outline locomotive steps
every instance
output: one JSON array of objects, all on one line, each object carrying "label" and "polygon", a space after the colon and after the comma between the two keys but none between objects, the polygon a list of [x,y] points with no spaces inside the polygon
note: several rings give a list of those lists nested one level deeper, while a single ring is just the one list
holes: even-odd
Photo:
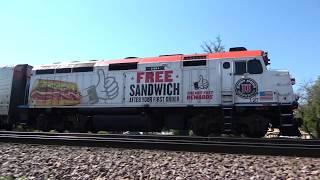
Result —
[{"label": "locomotive steps", "polygon": [[320,157],[320,140],[283,139],[282,138],[272,139],[251,138],[221,137],[174,136],[148,135],[125,135],[115,134],[109,135],[77,133],[54,133],[32,132],[28,132],[0,131],[0,141],[10,143],[36,144],[55,145],[80,146],[101,147],[111,147],[137,149],[154,149],[159,150],[182,151],[207,152],[241,154],[264,155],[304,156],[307,157]]}]

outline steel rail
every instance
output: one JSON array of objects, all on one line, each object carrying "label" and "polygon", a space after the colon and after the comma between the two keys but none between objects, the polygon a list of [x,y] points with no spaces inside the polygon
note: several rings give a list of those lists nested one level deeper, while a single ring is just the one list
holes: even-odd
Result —
[{"label": "steel rail", "polygon": [[203,152],[228,153],[239,154],[262,155],[277,155],[292,156],[315,157],[320,157],[320,140],[274,139],[236,138],[224,137],[201,137],[185,136],[145,135],[120,135],[114,134],[110,135],[106,134],[101,135],[99,134],[71,133],[54,133],[32,132],[14,132],[0,131],[0,142],[51,145],[83,146],[96,147],[111,147],[118,148],[164,150],[182,151]]},{"label": "steel rail", "polygon": [[304,140],[297,138],[259,138],[237,137],[212,137],[190,136],[185,136],[163,135],[137,135],[115,134],[103,134],[81,133],[63,133],[45,132],[41,132],[11,131],[0,131],[0,135],[2,134],[25,135],[35,135],[58,136],[67,136],[86,137],[109,138],[121,138],[144,139],[156,139],[173,140],[177,140],[200,141],[211,141],[234,142],[257,142],[266,143],[297,144],[301,144],[305,145],[309,144],[312,145],[316,145],[320,144],[320,140],[312,139],[302,139]]}]

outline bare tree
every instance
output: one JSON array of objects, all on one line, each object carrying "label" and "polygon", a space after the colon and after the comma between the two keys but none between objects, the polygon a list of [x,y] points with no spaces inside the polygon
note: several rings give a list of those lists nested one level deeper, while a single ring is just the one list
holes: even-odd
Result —
[{"label": "bare tree", "polygon": [[208,53],[223,52],[225,51],[225,47],[222,45],[222,41],[220,37],[221,36],[217,36],[215,41],[214,42],[212,41],[204,41],[202,45],[201,44],[201,48],[202,48],[204,52]]},{"label": "bare tree", "polygon": [[300,105],[304,105],[308,103],[308,94],[310,94],[312,87],[312,86],[314,83],[314,81],[312,80],[308,80],[303,82],[298,85],[299,88],[298,88],[296,93],[299,98],[299,103]]}]

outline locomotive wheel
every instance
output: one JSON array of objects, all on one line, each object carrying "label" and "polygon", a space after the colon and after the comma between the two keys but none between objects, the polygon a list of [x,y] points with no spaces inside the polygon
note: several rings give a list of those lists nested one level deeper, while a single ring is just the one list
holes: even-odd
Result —
[{"label": "locomotive wheel", "polygon": [[78,117],[78,121],[76,125],[76,128],[78,132],[82,133],[86,133],[88,130],[87,128],[89,119],[88,118],[88,117],[83,115],[79,115]]},{"label": "locomotive wheel", "polygon": [[200,114],[200,115],[192,117],[190,121],[191,121],[191,128],[194,134],[198,136],[208,136],[209,134],[208,128],[207,125],[207,117],[204,115]]},{"label": "locomotive wheel", "polygon": [[64,132],[65,128],[63,119],[61,116],[61,119],[56,122],[56,130],[61,133]]},{"label": "locomotive wheel", "polygon": [[48,116],[44,115],[45,114],[41,114],[37,117],[36,122],[37,120],[37,129],[41,130],[46,132],[49,131],[48,120]]},{"label": "locomotive wheel", "polygon": [[202,136],[206,137],[210,134],[204,129],[194,129],[192,130],[195,135],[198,136]]},{"label": "locomotive wheel", "polygon": [[4,125],[3,124],[3,128],[7,131],[11,131],[13,129],[13,125],[9,123]]},{"label": "locomotive wheel", "polygon": [[[5,129],[7,131],[11,131],[13,128],[13,124],[8,122],[7,122],[9,118],[9,117],[6,116],[2,117],[4,116],[0,117],[0,127],[1,129]],[[2,122],[6,122],[7,123],[2,123]]]},{"label": "locomotive wheel", "polygon": [[217,123],[211,123],[207,126],[208,128],[208,136],[219,136],[221,133],[221,125],[220,125]]},{"label": "locomotive wheel", "polygon": [[265,118],[259,115],[251,115],[246,118],[248,120],[248,124],[245,126],[244,127],[244,134],[249,137],[255,138],[259,138],[264,137],[267,132],[268,128],[269,121]]}]

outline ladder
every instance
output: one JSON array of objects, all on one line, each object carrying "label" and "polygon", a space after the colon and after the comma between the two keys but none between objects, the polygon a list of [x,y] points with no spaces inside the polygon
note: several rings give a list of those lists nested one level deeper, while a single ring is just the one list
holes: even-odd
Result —
[{"label": "ladder", "polygon": [[288,108],[284,109],[283,108],[280,102],[280,104],[279,105],[278,103],[280,119],[279,118],[280,125],[279,123],[280,129],[280,134],[286,136],[300,136],[300,132],[298,128],[296,123],[295,122],[292,111],[287,109]]},{"label": "ladder", "polygon": [[223,115],[223,130],[222,128],[223,133],[227,134],[231,134],[233,131],[233,107],[231,106],[224,106],[222,107]]},{"label": "ladder", "polygon": [[232,105],[233,107],[234,100],[233,91],[227,90],[223,90],[225,91],[221,91],[221,102],[223,106],[230,106]]},{"label": "ladder", "polygon": [[221,100],[223,116],[223,125],[222,129],[223,133],[227,134],[231,134],[233,131],[233,114],[234,98],[233,91],[228,90],[225,90],[221,91]]}]

